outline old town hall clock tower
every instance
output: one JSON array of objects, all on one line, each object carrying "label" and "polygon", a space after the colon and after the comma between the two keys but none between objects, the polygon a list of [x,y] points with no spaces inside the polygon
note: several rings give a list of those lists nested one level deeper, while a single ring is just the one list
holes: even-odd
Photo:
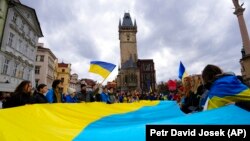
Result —
[{"label": "old town hall clock tower", "polygon": [[136,37],[137,29],[136,21],[132,22],[131,18],[129,13],[125,13],[123,19],[122,23],[120,19],[119,24],[119,30],[120,50],[121,63],[119,69],[117,80],[117,84],[121,89],[122,90],[128,90],[137,89],[139,86],[139,73],[137,65],[138,58]]}]

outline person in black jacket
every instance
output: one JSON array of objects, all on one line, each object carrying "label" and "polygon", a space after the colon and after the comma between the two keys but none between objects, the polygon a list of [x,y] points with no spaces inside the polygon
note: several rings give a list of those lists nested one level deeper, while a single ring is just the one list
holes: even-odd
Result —
[{"label": "person in black jacket", "polygon": [[33,96],[34,100],[34,103],[48,103],[46,96],[45,96],[48,90],[47,85],[45,84],[39,84],[36,91],[35,92]]},{"label": "person in black jacket", "polygon": [[27,104],[33,104],[34,102],[34,101],[31,95],[32,87],[32,85],[30,81],[25,80],[23,81],[18,85],[13,94],[14,95],[11,95],[8,99],[7,97],[5,102],[3,102],[3,108],[7,108],[21,106]]}]

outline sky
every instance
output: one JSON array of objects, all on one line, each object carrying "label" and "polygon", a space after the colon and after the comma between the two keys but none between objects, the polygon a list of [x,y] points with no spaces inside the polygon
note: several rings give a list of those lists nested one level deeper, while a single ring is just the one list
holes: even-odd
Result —
[{"label": "sky", "polygon": [[[233,72],[238,75],[241,74],[239,61],[241,57],[242,42],[237,17],[233,14],[234,10],[234,6],[231,0],[76,0],[21,0],[21,3],[35,9],[44,37],[40,38],[39,42],[44,43],[45,48],[50,48],[60,62],[69,63],[72,65],[72,74],[77,73],[80,78],[90,78],[100,82],[104,81],[102,77],[96,74],[88,72],[91,61],[103,61],[112,63],[118,65],[115,69],[105,81],[113,81],[118,73],[118,66],[120,66],[120,46],[118,36],[118,27],[119,19],[123,18],[125,12],[129,12],[133,21],[136,20],[137,26],[137,47],[139,59],[153,59],[156,72],[156,82],[165,82],[171,79],[178,79],[178,73],[180,61],[183,63],[188,74],[200,74],[204,67],[208,64],[213,64],[221,67],[224,72]],[[239,0],[240,4],[245,2],[243,6],[245,9],[244,16],[248,30],[250,27],[250,18],[250,2],[245,0]]]}]

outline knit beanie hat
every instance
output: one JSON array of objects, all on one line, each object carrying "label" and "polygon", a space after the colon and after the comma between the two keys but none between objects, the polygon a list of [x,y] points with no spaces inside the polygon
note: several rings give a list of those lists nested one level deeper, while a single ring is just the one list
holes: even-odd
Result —
[{"label": "knit beanie hat", "polygon": [[71,94],[75,92],[76,92],[76,90],[72,88],[69,87],[68,89],[68,93]]}]

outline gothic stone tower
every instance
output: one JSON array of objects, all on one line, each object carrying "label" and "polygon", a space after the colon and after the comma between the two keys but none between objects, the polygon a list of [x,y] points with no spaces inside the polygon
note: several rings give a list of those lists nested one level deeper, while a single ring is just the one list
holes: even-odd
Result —
[{"label": "gothic stone tower", "polygon": [[242,40],[243,44],[242,55],[242,59],[240,59],[241,69],[242,75],[245,82],[249,85],[250,85],[250,42],[246,25],[244,20],[243,13],[245,10],[245,8],[241,7],[244,5],[242,4],[240,5],[238,1],[239,0],[232,0],[235,7],[235,12],[233,13],[237,16],[239,24]]},{"label": "gothic stone tower", "polygon": [[123,19],[122,24],[120,19],[119,24],[119,32],[120,48],[121,66],[120,66],[117,78],[117,85],[120,89],[125,91],[138,89],[140,85],[139,84],[139,71],[137,65],[138,56],[137,49],[137,43],[136,38],[137,28],[136,21],[132,22],[131,18],[129,13],[125,13]]}]

